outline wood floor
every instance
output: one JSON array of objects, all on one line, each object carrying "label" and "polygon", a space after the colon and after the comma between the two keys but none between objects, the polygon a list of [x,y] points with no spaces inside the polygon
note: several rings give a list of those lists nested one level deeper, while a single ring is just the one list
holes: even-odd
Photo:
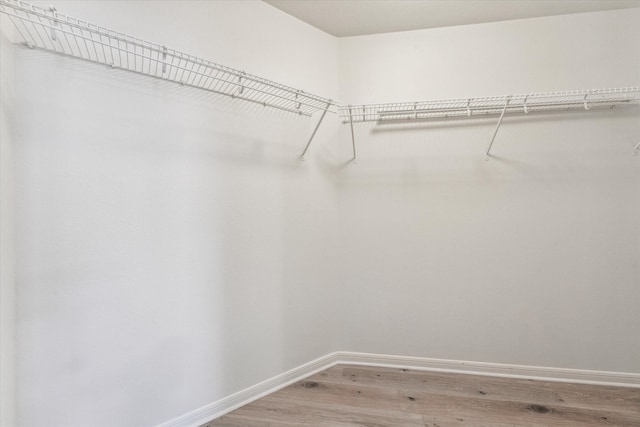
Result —
[{"label": "wood floor", "polygon": [[385,426],[411,427],[488,426],[493,427],[510,426],[543,426],[547,427],[590,426],[640,427],[640,388],[615,387],[503,378],[462,374],[450,374],[387,368],[339,365],[287,387],[206,424],[207,427],[334,426],[338,427],[357,426],[381,427]]}]

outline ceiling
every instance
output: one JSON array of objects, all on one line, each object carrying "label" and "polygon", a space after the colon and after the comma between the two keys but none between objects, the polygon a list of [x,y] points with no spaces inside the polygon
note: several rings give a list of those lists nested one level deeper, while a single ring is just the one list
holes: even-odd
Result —
[{"label": "ceiling", "polygon": [[323,31],[338,37],[342,37],[432,28],[537,17],[640,7],[640,0],[264,0],[269,4]]}]

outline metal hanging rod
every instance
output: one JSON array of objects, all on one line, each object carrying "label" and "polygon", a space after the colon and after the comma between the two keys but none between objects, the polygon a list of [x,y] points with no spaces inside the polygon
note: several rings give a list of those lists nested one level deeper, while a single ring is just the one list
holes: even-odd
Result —
[{"label": "metal hanging rod", "polygon": [[[491,97],[454,99],[430,101],[340,106],[339,111],[343,123],[358,122],[386,122],[420,120],[452,118],[467,118],[491,115],[512,114],[526,114],[531,112],[552,111],[563,111],[575,109],[610,108],[625,106],[640,103],[640,87],[627,87],[623,88],[600,89],[562,92],[538,93]],[[505,109],[505,101],[508,97],[509,101]]]},{"label": "metal hanging rod", "polygon": [[309,117],[316,112],[331,111],[336,104],[331,100],[253,75],[157,44],[149,42],[59,13],[53,8],[42,8],[19,0],[0,0],[0,12],[8,16],[20,36],[29,47],[41,49],[177,83],[214,93]]}]

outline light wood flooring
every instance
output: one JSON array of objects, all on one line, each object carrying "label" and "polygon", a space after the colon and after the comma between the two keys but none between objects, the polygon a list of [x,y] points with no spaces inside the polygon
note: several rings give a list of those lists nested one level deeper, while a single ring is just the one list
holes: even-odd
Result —
[{"label": "light wood flooring", "polygon": [[640,426],[640,388],[614,387],[480,376],[358,366],[338,365],[278,391],[206,424],[207,427],[334,426],[338,427],[357,426],[380,427],[384,426],[413,427],[485,426],[489,427],[518,426],[572,427],[577,426]]}]

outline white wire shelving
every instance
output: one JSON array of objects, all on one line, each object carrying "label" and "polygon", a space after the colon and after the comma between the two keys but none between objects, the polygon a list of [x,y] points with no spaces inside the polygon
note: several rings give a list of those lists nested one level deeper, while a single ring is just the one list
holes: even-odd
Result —
[{"label": "white wire shelving", "polygon": [[321,112],[321,117],[304,151],[304,155],[326,113],[333,110],[337,104],[331,100],[254,75],[154,43],[59,13],[54,7],[44,8],[17,0],[0,0],[0,13],[7,15],[24,43],[30,47],[49,51],[168,81],[237,99],[309,117],[317,112]]},{"label": "white wire shelving", "polygon": [[[620,88],[559,92],[413,102],[354,105],[340,105],[332,100],[179,51],[59,13],[54,7],[44,8],[19,0],[0,0],[0,13],[7,15],[24,43],[31,48],[44,50],[171,82],[221,95],[304,116],[322,113],[302,153],[303,160],[327,112],[338,113],[344,124],[350,124],[354,160],[357,156],[353,124],[360,122],[393,123],[422,120],[439,120],[451,118],[466,119],[496,115],[499,119],[486,152],[487,158],[505,115],[584,109],[616,108],[640,103],[640,86]],[[640,154],[640,143],[634,149],[634,154]]]},{"label": "white wire shelving", "polygon": [[610,108],[623,106],[640,102],[640,87],[626,87],[625,88],[599,89],[562,92],[539,93],[475,98],[465,98],[429,101],[355,105],[340,106],[339,110],[343,123],[355,122],[419,120],[438,119],[459,117],[461,118],[478,117],[489,115],[500,115],[506,106],[505,114],[526,114],[531,112],[552,111],[563,111],[575,109]]},{"label": "white wire shelving", "polygon": [[355,158],[355,140],[353,124],[360,122],[375,122],[379,124],[423,120],[441,120],[451,118],[467,119],[499,115],[499,119],[486,153],[487,158],[505,114],[525,114],[539,112],[553,112],[573,110],[588,110],[606,108],[615,108],[640,104],[640,86],[633,87],[527,94],[475,98],[465,98],[442,100],[377,104],[349,105],[338,107],[343,124],[350,124]]}]

